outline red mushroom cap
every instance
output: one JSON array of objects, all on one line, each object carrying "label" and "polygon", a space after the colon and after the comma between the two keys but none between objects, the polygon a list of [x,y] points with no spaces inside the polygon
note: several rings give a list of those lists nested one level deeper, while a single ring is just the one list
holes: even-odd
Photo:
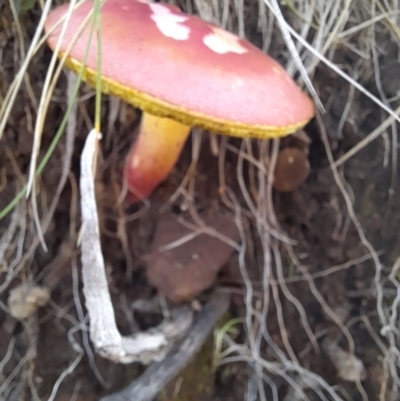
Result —
[{"label": "red mushroom cap", "polygon": [[[297,86],[278,63],[248,42],[195,16],[184,14],[177,7],[159,3],[151,3],[144,0],[106,0],[101,10],[102,60],[101,71],[104,91],[122,98],[145,111],[159,116],[173,118],[189,126],[198,126],[218,132],[238,136],[276,137],[291,133],[308,122],[314,114],[313,103]],[[89,0],[74,10],[61,45],[60,52],[65,52],[84,19],[93,7],[93,2]],[[89,26],[87,26],[72,49],[67,65],[75,71],[79,70],[88,44]],[[89,52],[84,79],[93,86],[95,80],[97,46],[94,34]],[[66,13],[69,5],[63,5],[51,12],[46,23],[47,32]],[[61,23],[51,34],[48,40],[50,47],[54,49],[62,29]]]}]

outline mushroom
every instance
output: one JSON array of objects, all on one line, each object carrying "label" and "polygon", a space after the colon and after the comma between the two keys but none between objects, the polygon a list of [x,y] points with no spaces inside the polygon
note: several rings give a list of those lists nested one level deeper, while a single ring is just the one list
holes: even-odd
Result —
[{"label": "mushroom", "polygon": [[310,167],[306,153],[304,151],[294,147],[289,147],[281,150],[278,155],[274,175],[275,177],[273,186],[277,190],[283,192],[289,192],[296,189],[304,182],[308,175]]},{"label": "mushroom", "polygon": [[[101,9],[102,90],[119,97],[144,111],[137,139],[129,151],[124,170],[124,179],[136,200],[148,197],[159,183],[166,178],[178,159],[192,126],[236,137],[275,138],[290,134],[302,127],[314,116],[313,102],[302,92],[279,64],[249,42],[194,16],[183,13],[175,6],[143,0],[106,0]],[[88,0],[73,11],[60,46],[60,53],[66,52],[75,34],[93,7],[93,0]],[[73,46],[66,61],[66,65],[77,73],[81,69],[89,39],[89,27],[86,27]],[[63,26],[54,26],[67,12],[69,5],[62,5],[49,14],[46,24],[46,31],[51,32],[47,42],[54,51]],[[89,85],[95,86],[96,74],[97,45],[94,34],[89,50],[83,78]]]}]

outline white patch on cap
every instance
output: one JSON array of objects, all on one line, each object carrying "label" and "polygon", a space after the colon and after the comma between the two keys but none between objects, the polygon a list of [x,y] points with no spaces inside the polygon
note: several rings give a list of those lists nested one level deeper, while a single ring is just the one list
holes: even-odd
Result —
[{"label": "white patch on cap", "polygon": [[225,54],[231,52],[238,54],[243,54],[249,51],[244,46],[239,43],[240,38],[234,35],[229,32],[219,28],[212,27],[213,33],[206,35],[203,39],[203,43],[209,48],[213,51],[219,54]]},{"label": "white patch on cap", "polygon": [[171,14],[171,10],[166,6],[162,4],[158,3],[148,3],[149,6],[152,12],[157,15],[166,15]]},{"label": "white patch on cap", "polygon": [[190,32],[190,28],[180,24],[183,22],[187,21],[188,17],[183,16],[172,13],[170,9],[166,6],[162,4],[156,3],[149,3],[149,7],[150,7],[153,13],[151,16],[151,18],[156,24],[158,28],[164,36],[177,40],[188,40]]}]

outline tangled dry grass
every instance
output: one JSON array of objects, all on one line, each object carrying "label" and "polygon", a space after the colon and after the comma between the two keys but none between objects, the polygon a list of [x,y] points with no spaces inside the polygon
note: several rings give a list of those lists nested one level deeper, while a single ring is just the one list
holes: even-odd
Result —
[{"label": "tangled dry grass", "polygon": [[[395,250],[383,249],[393,255],[393,265],[384,266],[381,249],[376,249],[356,208],[365,192],[355,192],[346,180],[346,165],[371,141],[381,141],[384,155],[375,168],[390,170],[389,201],[396,193],[398,184],[397,139],[400,105],[399,93],[393,95],[386,81],[387,71],[381,55],[389,55],[399,76],[400,10],[398,0],[269,0],[183,0],[174,2],[185,10],[250,39],[284,64],[288,72],[309,90],[319,108],[314,126],[319,135],[334,183],[330,205],[336,211],[337,221],[336,233],[343,244],[353,231],[352,243],[358,245],[356,256],[336,266],[323,265],[322,271],[315,271],[305,260],[315,261],[319,256],[308,258],[280,222],[276,214],[272,189],[273,169],[280,145],[279,141],[230,143],[226,138],[210,137],[219,169],[220,202],[234,213],[241,238],[237,261],[244,287],[243,296],[244,309],[243,324],[245,338],[236,339],[224,332],[220,333],[223,344],[216,357],[221,366],[245,362],[250,367],[245,392],[246,400],[340,400],[355,399],[343,383],[353,382],[360,400],[372,400],[365,384],[366,368],[355,354],[359,344],[352,331],[354,325],[362,324],[381,355],[367,377],[375,376],[380,400],[396,400],[400,397],[398,319],[400,298],[399,263]],[[76,249],[79,234],[78,189],[73,169],[77,145],[94,124],[93,91],[83,88],[79,92],[75,76],[68,75],[66,97],[59,85],[62,67],[44,53],[43,23],[54,2],[47,0],[21,17],[19,1],[1,5],[8,12],[0,16],[0,136],[1,143],[0,198],[0,305],[5,315],[15,313],[5,301],[17,282],[31,289],[39,282],[50,292],[62,281],[63,265],[71,263],[73,304],[63,308],[50,298],[50,314],[58,321],[69,320],[68,338],[75,355],[43,397],[35,372],[38,356],[37,346],[42,321],[35,310],[23,318],[25,348],[10,374],[4,375],[4,369],[16,355],[15,320],[4,317],[3,329],[10,343],[0,362],[0,396],[5,400],[18,399],[55,400],[61,383],[87,358],[89,367],[99,382],[107,386],[91,350],[84,310],[80,296]],[[105,165],[113,185],[107,205],[112,204],[118,222],[115,231],[129,270],[135,264],[125,226],[127,219],[118,201],[121,190],[116,177],[119,154],[126,143],[118,143],[111,133],[115,124],[123,131],[137,119],[136,113],[112,98],[106,107],[98,102],[98,110],[108,111],[101,119],[105,133]],[[331,303],[316,281],[366,263],[375,270],[367,296],[373,299],[375,313],[351,317],[348,306]],[[196,177],[189,173],[165,205],[180,202],[195,215],[198,208],[194,196]],[[307,305],[291,285],[296,282],[302,282],[312,301],[318,304],[329,324],[323,328],[314,325]],[[308,362],[307,355],[322,355],[330,360],[342,381],[328,379]],[[369,132],[357,132],[363,105],[368,104],[380,118]],[[334,159],[332,143],[346,135],[350,127],[356,141],[340,158]],[[51,239],[47,234],[55,230],[54,216],[60,211],[60,205],[69,212],[68,224],[58,228],[64,234]],[[200,163],[200,149],[206,139],[203,133],[194,132],[191,171]],[[226,158],[236,156],[237,188],[231,188],[225,172]],[[129,220],[145,218],[146,207],[131,215]],[[335,85],[342,88],[341,105],[337,105]],[[62,196],[67,184],[71,189],[71,197]],[[303,349],[299,349],[296,336],[303,338]],[[249,274],[255,267],[259,275],[255,278]],[[271,313],[276,326],[271,327]]]}]

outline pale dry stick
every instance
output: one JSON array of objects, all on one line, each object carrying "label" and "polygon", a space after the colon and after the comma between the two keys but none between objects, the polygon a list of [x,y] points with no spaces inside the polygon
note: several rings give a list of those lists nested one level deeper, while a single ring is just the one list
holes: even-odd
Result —
[{"label": "pale dry stick", "polygon": [[100,243],[99,225],[95,195],[93,164],[95,164],[94,156],[96,144],[99,139],[95,129],[88,136],[81,158],[81,179],[80,183],[81,193],[81,209],[83,225],[82,230],[81,246],[82,252],[82,276],[84,285],[83,290],[86,301],[86,305],[91,323],[90,330],[90,336],[95,346],[102,355],[106,356],[111,356],[118,360],[122,360],[126,355],[122,343],[122,339],[117,327],[107,281]]},{"label": "pale dry stick", "polygon": [[84,285],[83,290],[90,321],[90,336],[95,346],[101,354],[114,356],[118,361],[126,356],[122,343],[122,339],[117,327],[110,295],[108,291],[108,286],[102,254],[100,242],[99,224],[95,196],[94,176],[93,167],[95,163],[94,157],[96,144],[99,139],[95,130],[92,130],[87,139],[85,147],[81,156],[81,176],[80,185],[81,193],[82,233],[81,241],[82,257],[82,277]]},{"label": "pale dry stick", "polygon": [[97,366],[95,361],[93,352],[91,348],[88,333],[89,330],[87,325],[85,322],[85,316],[79,294],[79,277],[76,258],[71,261],[72,279],[72,291],[74,302],[75,307],[79,321],[80,322],[79,326],[82,336],[83,350],[84,350],[89,362],[89,365],[94,373],[95,376],[101,385],[106,388],[107,384],[105,380],[102,376]]},{"label": "pale dry stick", "polygon": [[277,0],[270,0],[272,1],[265,0],[264,1],[274,14],[286,45],[288,48],[305,84],[318,108],[323,112],[325,111],[322,103],[318,96],[303,64],[288,30],[288,25],[285,20],[280,9],[279,4]]},{"label": "pale dry stick", "polygon": [[163,359],[175,340],[181,337],[192,323],[192,311],[188,308],[182,307],[176,311],[176,318],[171,322],[164,322],[157,327],[145,332],[140,332],[130,336],[121,336],[117,326],[106,275],[104,259],[102,253],[100,240],[99,223],[94,186],[95,174],[93,168],[96,162],[95,158],[99,135],[94,128],[88,135],[81,157],[81,170],[80,185],[82,225],[81,240],[81,254],[83,289],[90,321],[90,337],[97,351],[101,356],[120,363],[140,362],[144,364]]}]

